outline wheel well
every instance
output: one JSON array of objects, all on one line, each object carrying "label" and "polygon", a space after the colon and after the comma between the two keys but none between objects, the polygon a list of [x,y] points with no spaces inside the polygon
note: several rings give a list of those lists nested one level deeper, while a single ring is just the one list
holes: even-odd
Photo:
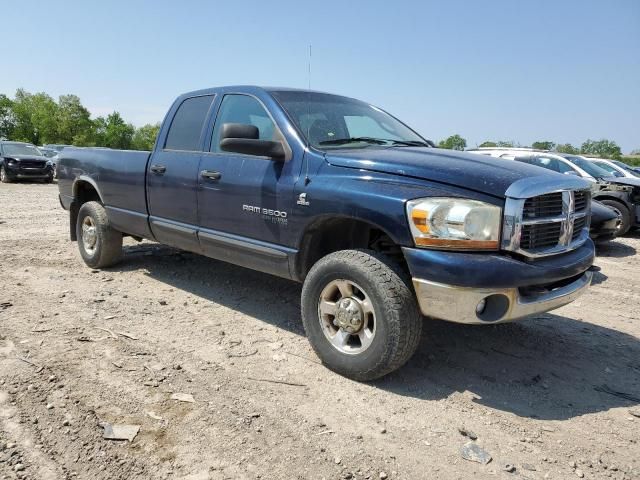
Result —
[{"label": "wheel well", "polygon": [[365,221],[348,218],[327,218],[316,222],[308,227],[303,236],[295,267],[295,276],[302,281],[315,263],[326,255],[337,251],[351,249],[370,249],[384,254],[390,257],[402,267],[409,271],[400,247],[380,228]]},{"label": "wheel well", "polygon": [[80,208],[83,204],[90,201],[97,201],[101,202],[101,199],[95,187],[91,183],[84,181],[78,181],[74,186],[74,198],[70,206],[70,237],[72,241],[77,241],[76,228],[77,219]]},{"label": "wheel well", "polygon": [[608,200],[615,201],[624,205],[627,209],[631,210],[629,203],[623,199],[615,196],[603,195],[604,196],[600,196],[594,197],[594,200],[599,201]]}]

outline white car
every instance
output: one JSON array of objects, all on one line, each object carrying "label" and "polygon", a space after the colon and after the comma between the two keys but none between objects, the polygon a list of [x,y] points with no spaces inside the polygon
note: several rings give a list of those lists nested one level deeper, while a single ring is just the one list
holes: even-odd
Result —
[{"label": "white car", "polygon": [[[506,159],[518,161],[538,166],[561,173],[569,175],[576,175],[592,182],[597,182],[598,178],[610,176],[608,172],[595,166],[578,164],[578,163],[559,155],[545,151],[536,150],[529,148],[507,148],[481,147],[480,148],[467,150],[468,152]],[[585,160],[587,164],[591,163]]]},{"label": "white car", "polygon": [[640,177],[640,175],[632,170],[630,167],[622,162],[606,159],[587,157],[586,158],[590,161],[599,167],[609,172],[611,176],[620,177],[632,178],[636,178]]}]

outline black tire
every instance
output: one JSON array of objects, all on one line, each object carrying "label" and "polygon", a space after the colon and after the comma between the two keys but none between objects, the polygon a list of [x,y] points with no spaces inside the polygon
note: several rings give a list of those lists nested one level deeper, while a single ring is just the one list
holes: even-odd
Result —
[{"label": "black tire", "polygon": [[[115,264],[122,258],[122,233],[116,230],[111,227],[107,213],[102,204],[95,201],[90,201],[82,205],[79,211],[76,226],[77,241],[80,253],[84,261],[89,267],[96,268],[104,268]],[[95,236],[85,242],[83,225],[87,222],[89,228],[94,228]]]},{"label": "black tire", "polygon": [[[304,328],[312,347],[325,366],[346,377],[360,381],[369,381],[383,376],[397,369],[409,360],[417,348],[421,337],[423,318],[419,311],[413,290],[402,271],[385,256],[369,250],[344,250],[327,255],[316,263],[307,275],[303,286],[301,303]],[[354,283],[362,289],[371,302],[375,311],[375,334],[369,346],[362,353],[352,354],[344,353],[334,346],[325,335],[319,308],[319,303],[323,290],[335,280],[344,280]]]},{"label": "black tire", "polygon": [[12,182],[12,178],[8,175],[4,166],[0,166],[0,181],[3,183],[10,183]]},{"label": "black tire", "polygon": [[615,200],[607,199],[597,200],[601,203],[611,208],[619,214],[621,218],[622,222],[616,236],[621,236],[627,233],[630,229],[632,225],[632,220],[631,213],[627,207],[621,202]]}]

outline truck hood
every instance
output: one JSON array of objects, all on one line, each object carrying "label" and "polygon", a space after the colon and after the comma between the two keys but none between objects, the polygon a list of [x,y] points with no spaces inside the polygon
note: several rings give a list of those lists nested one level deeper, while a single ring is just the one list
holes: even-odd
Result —
[{"label": "truck hood", "polygon": [[503,198],[508,187],[518,180],[529,177],[542,177],[549,176],[552,181],[565,176],[542,168],[511,160],[500,159],[483,155],[426,147],[389,147],[379,148],[375,147],[363,149],[331,151],[326,153],[326,159],[331,165],[412,177],[460,187]]}]

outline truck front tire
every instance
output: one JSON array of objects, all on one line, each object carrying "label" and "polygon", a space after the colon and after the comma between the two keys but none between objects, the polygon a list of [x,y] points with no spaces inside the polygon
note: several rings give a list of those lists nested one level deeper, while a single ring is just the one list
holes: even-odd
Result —
[{"label": "truck front tire", "polygon": [[401,271],[385,256],[369,250],[345,250],[330,254],[320,260],[312,267],[305,280],[302,292],[302,319],[307,336],[317,355],[328,368],[346,377],[361,381],[369,381],[383,376],[401,367],[414,353],[420,341],[423,319],[419,311],[413,290]]},{"label": "truck front tire", "polygon": [[110,225],[107,213],[103,205],[95,201],[90,201],[82,205],[79,211],[77,220],[76,229],[77,239],[80,253],[84,261],[89,267],[96,268],[104,268],[115,264],[122,258],[122,233],[112,228]]}]

